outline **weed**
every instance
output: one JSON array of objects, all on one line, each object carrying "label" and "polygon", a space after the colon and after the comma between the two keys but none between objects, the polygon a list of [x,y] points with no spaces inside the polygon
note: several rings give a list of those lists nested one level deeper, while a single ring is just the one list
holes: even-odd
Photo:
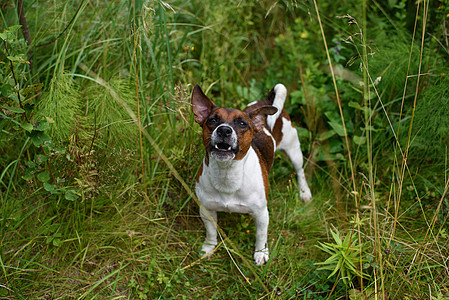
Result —
[{"label": "weed", "polygon": [[316,265],[321,266],[318,270],[328,270],[332,271],[328,278],[329,278],[335,275],[344,282],[345,285],[349,285],[355,276],[359,277],[361,279],[370,277],[362,271],[363,265],[367,260],[363,258],[361,260],[362,254],[365,250],[358,240],[357,235],[349,232],[343,239],[340,235],[338,231],[334,232],[331,228],[330,232],[335,243],[318,243],[317,247],[331,256],[324,261],[316,263]]}]

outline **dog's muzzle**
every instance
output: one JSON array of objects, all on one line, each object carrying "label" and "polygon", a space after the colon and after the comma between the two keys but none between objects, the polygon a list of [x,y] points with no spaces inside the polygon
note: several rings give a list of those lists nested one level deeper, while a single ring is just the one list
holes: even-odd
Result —
[{"label": "dog's muzzle", "polygon": [[216,128],[212,134],[211,138],[210,147],[211,155],[220,161],[226,161],[231,160],[235,157],[239,150],[237,134],[231,126],[223,124]]}]

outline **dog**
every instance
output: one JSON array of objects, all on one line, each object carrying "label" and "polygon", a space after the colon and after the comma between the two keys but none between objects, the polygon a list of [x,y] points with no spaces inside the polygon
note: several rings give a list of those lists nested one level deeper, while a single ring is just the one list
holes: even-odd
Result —
[{"label": "dog", "polygon": [[269,260],[269,254],[267,243],[267,236],[269,217],[267,206],[268,191],[269,187],[268,175],[271,168],[276,150],[283,150],[291,160],[297,173],[297,179],[300,198],[305,202],[310,201],[312,197],[311,192],[306,181],[303,168],[303,158],[297,133],[287,113],[283,108],[287,93],[285,86],[278,83],[269,93],[265,99],[251,103],[243,110],[221,107],[217,107],[204,93],[198,84],[194,87],[191,98],[192,109],[194,114],[194,120],[202,127],[202,139],[206,153],[196,178],[196,185],[195,189],[197,197],[201,203],[200,214],[206,229],[206,237],[201,250],[205,257],[212,254],[217,245],[217,211],[251,214],[254,220],[256,228],[256,237],[254,258],[256,265],[263,265]]}]

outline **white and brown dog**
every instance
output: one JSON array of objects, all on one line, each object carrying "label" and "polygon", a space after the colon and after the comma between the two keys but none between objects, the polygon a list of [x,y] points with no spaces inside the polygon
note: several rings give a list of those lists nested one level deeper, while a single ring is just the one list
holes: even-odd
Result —
[{"label": "white and brown dog", "polygon": [[194,87],[191,99],[195,121],[202,127],[203,133],[202,137],[205,148],[206,154],[196,180],[196,193],[199,200],[202,204],[200,214],[206,228],[206,238],[202,247],[202,251],[206,255],[210,255],[217,245],[217,231],[215,226],[217,219],[217,211],[244,213],[250,214],[254,219],[256,227],[256,238],[254,258],[257,265],[261,265],[268,261],[269,253],[267,246],[267,234],[269,219],[269,215],[267,207],[268,187],[268,175],[274,159],[275,150],[284,150],[295,167],[297,173],[299,193],[302,201],[310,201],[312,196],[304,175],[303,164],[303,158],[296,129],[292,125],[289,116],[283,108],[287,92],[284,85],[278,84],[271,90],[266,99],[249,104],[243,111],[236,109],[218,107],[206,96],[198,85]]}]

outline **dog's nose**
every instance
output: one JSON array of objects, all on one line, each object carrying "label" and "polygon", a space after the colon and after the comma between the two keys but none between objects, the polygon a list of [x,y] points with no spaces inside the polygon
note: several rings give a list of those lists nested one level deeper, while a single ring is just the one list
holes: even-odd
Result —
[{"label": "dog's nose", "polygon": [[224,138],[222,137],[227,137],[231,136],[232,132],[232,128],[228,126],[222,126],[218,128],[217,129],[217,134],[218,136]]}]

